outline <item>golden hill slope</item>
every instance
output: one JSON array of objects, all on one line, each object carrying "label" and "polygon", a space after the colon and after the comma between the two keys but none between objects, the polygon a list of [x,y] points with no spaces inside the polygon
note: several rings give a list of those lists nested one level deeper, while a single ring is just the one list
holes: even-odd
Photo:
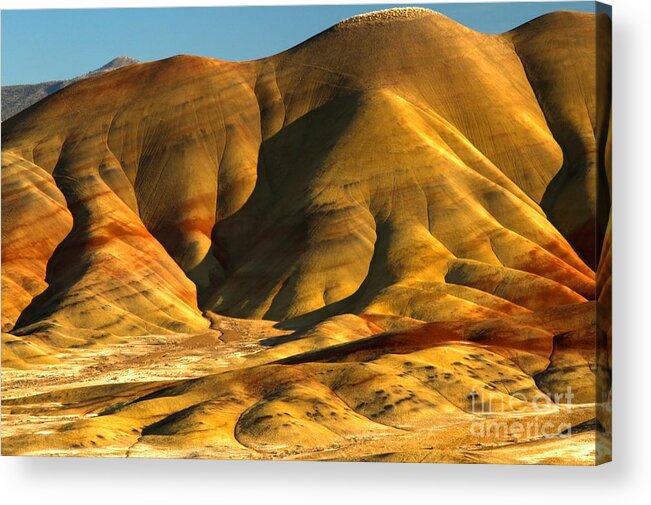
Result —
[{"label": "golden hill slope", "polygon": [[[428,320],[447,319],[453,314],[481,317],[532,306],[516,289],[502,289],[500,299],[486,285],[486,276],[528,279],[564,304],[594,297],[594,275],[544,215],[539,204],[564,163],[560,146],[550,130],[523,65],[509,36],[478,34],[432,11],[420,10],[389,19],[369,17],[347,21],[278,56],[248,63],[229,63],[187,56],[129,67],[73,85],[3,125],[5,160],[19,158],[53,175],[76,225],[65,243],[76,249],[77,261],[57,261],[57,256],[71,257],[63,246],[54,254],[49,293],[35,301],[20,321],[20,327],[45,319],[67,326],[93,328],[93,319],[68,321],[67,308],[72,297],[76,313],[92,300],[99,285],[79,270],[95,258],[112,257],[104,291],[130,270],[130,260],[114,254],[117,247],[136,247],[143,262],[176,263],[197,286],[199,306],[238,316],[285,320],[335,305],[333,311],[382,311]],[[168,327],[151,305],[162,311],[176,297],[189,307],[172,317],[190,328],[200,325],[192,288],[168,265],[175,282],[165,280],[166,272],[129,272],[136,282],[148,278],[127,303],[132,315],[147,322],[131,322],[112,301],[126,296],[129,287],[104,293],[102,328],[115,333],[140,333],[149,325]],[[574,34],[564,24],[540,30],[570,41]],[[590,17],[562,13],[587,30],[595,29]],[[70,285],[83,290],[77,279],[90,283],[89,293],[76,296]],[[148,299],[145,293],[162,289],[172,290],[160,299]],[[10,218],[3,225],[7,232],[15,226]],[[575,103],[570,84],[567,103]],[[429,295],[412,297],[413,289]]]},{"label": "golden hill slope", "polygon": [[[607,172],[604,165],[606,144],[610,129],[610,83],[611,25],[608,17],[577,13],[569,16],[564,13],[553,13],[530,22],[508,34],[522,62],[554,137],[563,150],[564,160],[563,166],[546,189],[541,204],[552,223],[563,233],[592,268],[597,265],[610,209]],[[571,33],[575,43],[567,43]]]}]

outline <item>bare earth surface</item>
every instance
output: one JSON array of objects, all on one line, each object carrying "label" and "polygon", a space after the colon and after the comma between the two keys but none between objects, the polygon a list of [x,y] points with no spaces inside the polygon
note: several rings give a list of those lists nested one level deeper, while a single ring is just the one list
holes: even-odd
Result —
[{"label": "bare earth surface", "polygon": [[[55,355],[59,362],[23,370],[4,367],[2,372],[3,394],[3,452],[38,455],[284,459],[348,460],[414,462],[594,464],[596,442],[594,429],[561,434],[569,427],[576,427],[595,417],[594,404],[556,405],[545,402],[535,409],[518,401],[494,404],[508,408],[506,412],[482,413],[477,405],[468,409],[463,393],[474,390],[478,373],[456,366],[442,368],[443,384],[426,382],[432,375],[434,354],[427,362],[421,352],[388,357],[396,363],[384,363],[369,376],[352,366],[347,376],[378,385],[369,389],[360,385],[357,392],[376,406],[370,410],[349,395],[341,395],[345,405],[304,399],[300,394],[287,395],[287,385],[278,380],[274,393],[265,395],[263,403],[275,398],[282,399],[283,412],[261,412],[247,424],[243,420],[252,410],[245,394],[229,400],[246,404],[203,412],[202,420],[174,432],[155,429],[166,416],[149,408],[120,420],[117,438],[104,439],[102,419],[111,419],[114,409],[128,408],[129,402],[146,403],[153,393],[192,397],[190,410],[175,404],[173,410],[184,413],[222,397],[217,386],[208,401],[192,392],[196,379],[233,385],[229,372],[254,378],[236,381],[241,384],[253,379],[262,388],[265,382],[257,378],[261,369],[279,377],[272,364],[280,355],[269,345],[279,338],[292,350],[292,332],[275,329],[272,322],[240,320],[211,315],[213,329],[199,335],[149,336]],[[454,359],[473,356],[470,361],[494,360],[490,368],[500,365],[492,381],[481,375],[486,385],[508,391],[506,384],[527,382],[527,376],[511,361],[503,360],[481,346],[439,345],[439,365],[452,362],[443,357],[454,348]],[[414,422],[413,411],[408,421],[386,415],[401,404],[414,405],[429,418],[424,423]],[[319,429],[326,423],[319,418],[332,416],[335,423],[351,423],[345,435],[325,438]],[[310,429],[316,434],[293,444],[291,424],[310,417],[319,421],[319,425],[301,425],[303,438]],[[408,391],[396,376],[405,375],[392,367],[406,364],[419,379]],[[449,408],[436,408],[432,394],[436,391]],[[229,431],[214,441],[214,425],[227,427]],[[281,365],[292,375],[302,376],[291,369],[302,365]],[[329,366],[314,363],[318,371],[327,373]],[[302,412],[285,412],[298,402]],[[115,436],[116,422],[109,422],[109,433]],[[451,410],[457,403],[471,412]],[[265,422],[269,424],[262,432],[256,428]],[[173,387],[180,388],[178,393],[168,392]]]}]

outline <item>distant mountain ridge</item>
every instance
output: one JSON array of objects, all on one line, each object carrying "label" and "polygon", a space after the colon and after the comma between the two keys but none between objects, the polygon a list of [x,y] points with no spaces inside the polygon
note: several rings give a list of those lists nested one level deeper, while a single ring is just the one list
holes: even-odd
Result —
[{"label": "distant mountain ridge", "polygon": [[25,84],[6,86],[2,86],[1,90],[2,104],[1,111],[2,121],[11,117],[37,102],[74,82],[96,75],[140,62],[133,58],[125,56],[120,56],[113,59],[106,64],[85,74],[66,80],[56,80],[33,84]]}]

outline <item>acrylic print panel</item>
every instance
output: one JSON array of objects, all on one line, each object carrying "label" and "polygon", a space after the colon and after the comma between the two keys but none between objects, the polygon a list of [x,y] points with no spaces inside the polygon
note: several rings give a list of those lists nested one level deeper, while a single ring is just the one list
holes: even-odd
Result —
[{"label": "acrylic print panel", "polygon": [[[591,2],[563,3],[446,4],[411,7],[333,6],[3,12],[2,176],[2,454],[9,455],[156,457],[593,465],[610,459],[611,152],[610,9]],[[160,44],[146,38],[153,28],[161,34]],[[66,47],[83,43],[83,55]]]}]

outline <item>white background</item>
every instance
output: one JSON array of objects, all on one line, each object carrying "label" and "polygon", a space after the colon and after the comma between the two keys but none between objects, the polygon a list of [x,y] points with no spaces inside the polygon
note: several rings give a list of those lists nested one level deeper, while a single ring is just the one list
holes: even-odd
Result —
[{"label": "white background", "polygon": [[[276,504],[405,503],[459,503],[549,505],[569,503],[651,503],[651,422],[649,390],[651,369],[650,328],[651,311],[650,242],[651,165],[650,104],[651,25],[649,0],[612,0],[614,25],[614,320],[614,462],[597,468],[571,467],[531,467],[470,465],[249,462],[0,457],[0,502],[15,504],[44,502],[48,504],[79,503],[247,503]],[[0,0],[0,8],[109,7],[204,5],[261,5],[264,1],[138,0],[130,1]],[[307,0],[276,2],[282,4],[343,3]],[[360,0],[348,3],[376,3]]]}]

